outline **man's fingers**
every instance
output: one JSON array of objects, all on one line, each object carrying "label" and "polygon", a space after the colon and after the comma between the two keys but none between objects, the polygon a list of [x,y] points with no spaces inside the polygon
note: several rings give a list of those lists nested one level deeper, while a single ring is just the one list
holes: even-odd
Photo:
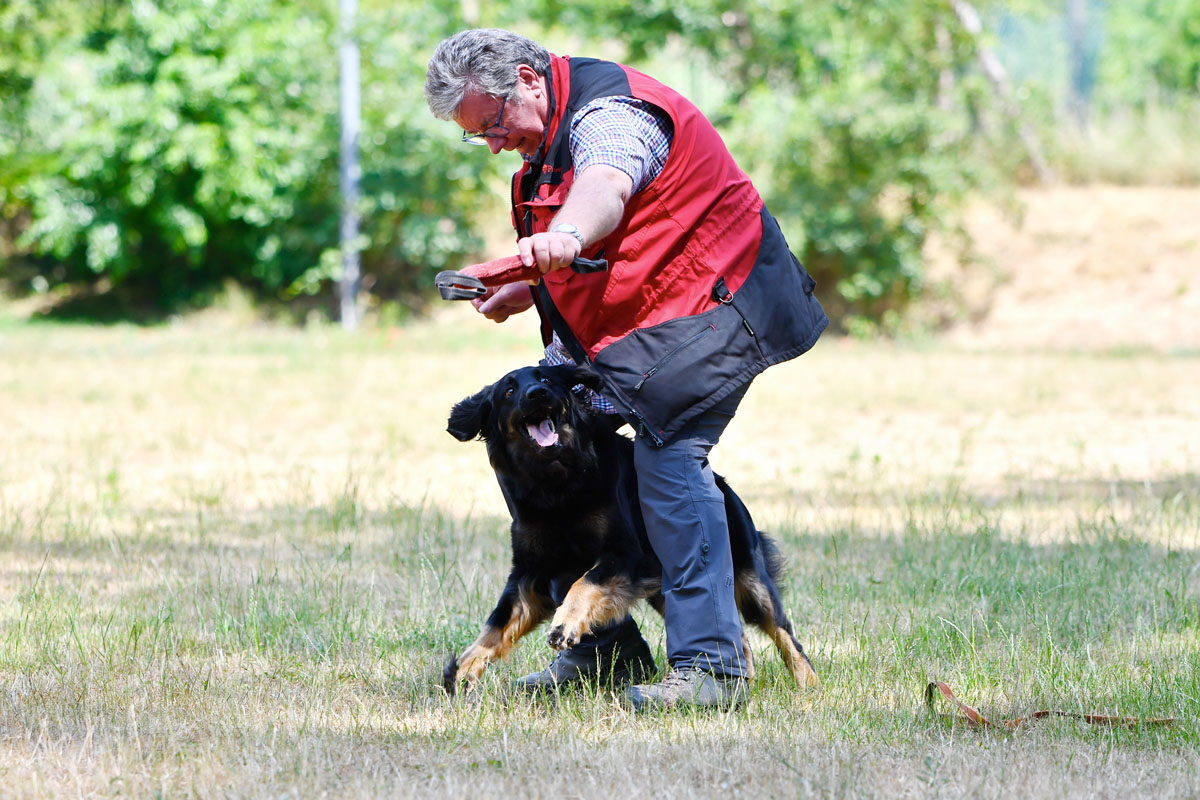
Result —
[{"label": "man's fingers", "polygon": [[526,310],[533,305],[533,299],[528,287],[523,281],[509,284],[490,290],[488,294],[481,298],[476,298],[471,301],[475,308],[488,319],[497,322],[502,322],[508,319],[512,315]]},{"label": "man's fingers", "polygon": [[542,232],[518,241],[518,251],[525,266],[536,265],[541,272],[545,273],[568,266],[574,261],[580,250],[577,240],[569,234],[560,232]]},{"label": "man's fingers", "polygon": [[521,238],[518,242],[518,253],[524,266],[529,267],[538,264],[533,251],[533,245],[535,240],[532,236],[525,238]]},{"label": "man's fingers", "polygon": [[476,310],[483,313],[483,307],[488,304],[497,293],[497,289],[494,287],[488,287],[483,296],[472,298],[470,301]]},{"label": "man's fingers", "polygon": [[540,270],[545,273],[557,268],[560,256],[556,257],[552,240],[545,236],[537,236],[533,238],[532,250],[536,262]]},{"label": "man's fingers", "polygon": [[503,297],[497,294],[492,295],[476,306],[477,310],[488,319],[497,322],[502,322],[506,320],[511,313]]}]

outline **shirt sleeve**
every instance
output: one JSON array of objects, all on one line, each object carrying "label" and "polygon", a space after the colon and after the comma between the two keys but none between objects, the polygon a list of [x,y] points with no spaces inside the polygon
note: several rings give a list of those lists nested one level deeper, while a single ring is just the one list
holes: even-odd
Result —
[{"label": "shirt sleeve", "polygon": [[[552,341],[545,349],[543,363],[548,366],[554,366],[566,364],[575,365],[575,361],[570,355],[556,332],[552,334]],[[593,410],[603,414],[617,414],[614,404],[599,393],[586,387],[580,385],[572,388],[589,404]]]},{"label": "shirt sleeve", "polygon": [[659,175],[668,158],[673,134],[673,126],[670,117],[655,105],[628,96],[610,96],[591,101],[577,111],[572,121],[569,138],[569,146],[575,171],[578,175],[594,164],[603,164],[620,170],[631,177],[634,192],[640,191]]}]

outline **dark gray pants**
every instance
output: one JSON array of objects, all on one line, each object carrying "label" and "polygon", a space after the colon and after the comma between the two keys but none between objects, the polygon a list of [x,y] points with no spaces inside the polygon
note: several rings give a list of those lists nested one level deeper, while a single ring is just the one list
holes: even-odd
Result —
[{"label": "dark gray pants", "polygon": [[[663,567],[663,590],[668,659],[673,668],[695,667],[724,676],[745,676],[741,621],[736,607],[732,557],[723,497],[716,483],[707,457],[732,419],[749,385],[745,386],[688,424],[661,449],[639,437],[635,444],[635,464],[643,513],[650,542]],[[641,637],[635,622],[627,616],[581,640],[578,648],[608,650],[619,648]]]}]

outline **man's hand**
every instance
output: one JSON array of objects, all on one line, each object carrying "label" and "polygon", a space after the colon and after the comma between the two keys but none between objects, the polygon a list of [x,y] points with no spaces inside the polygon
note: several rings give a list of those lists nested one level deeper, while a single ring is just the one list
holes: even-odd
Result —
[{"label": "man's hand", "polygon": [[[551,229],[558,223],[568,223],[576,226],[580,231],[586,245],[592,246],[616,229],[624,214],[626,204],[631,197],[633,180],[618,168],[598,164],[587,168],[581,175],[577,175],[563,204],[550,224]],[[568,233],[550,230],[522,239],[518,243],[518,251],[525,266],[536,265],[544,273],[569,266],[584,248],[576,237]]]},{"label": "man's hand", "polygon": [[544,273],[568,267],[581,252],[582,248],[577,238],[568,233],[550,231],[536,234],[518,241],[518,253],[526,266],[536,265]]},{"label": "man's hand", "polygon": [[471,300],[473,306],[488,319],[498,323],[505,322],[511,315],[528,310],[533,304],[533,299],[528,285],[524,283],[510,283],[497,288],[492,288],[482,297]]}]

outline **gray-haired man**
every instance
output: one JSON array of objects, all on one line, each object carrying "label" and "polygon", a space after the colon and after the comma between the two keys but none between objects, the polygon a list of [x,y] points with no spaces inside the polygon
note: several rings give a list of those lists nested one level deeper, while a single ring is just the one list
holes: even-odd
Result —
[{"label": "gray-haired man", "polygon": [[[542,320],[548,361],[590,363],[605,380],[604,400],[635,428],[635,465],[642,509],[651,543],[662,564],[669,673],[660,683],[631,686],[625,696],[636,709],[689,705],[726,708],[743,703],[746,693],[742,630],[734,596],[732,560],[725,509],[707,459],[756,374],[811,348],[828,322],[813,294],[814,283],[789,250],[774,220],[712,126],[689,100],[651,78],[614,62],[554,56],[536,42],[504,30],[466,30],[442,42],[429,63],[425,93],[433,114],[459,124],[465,141],[520,154],[524,163],[514,177],[512,197],[518,252],[526,265],[538,265],[544,278],[532,292],[524,283],[503,287],[475,304],[482,314],[499,322],[536,304]],[[634,621],[627,616],[562,654],[545,671],[522,680],[529,687],[568,682],[603,671],[638,681],[654,664]],[[581,255],[608,259],[609,272],[584,276],[562,268]]]}]

